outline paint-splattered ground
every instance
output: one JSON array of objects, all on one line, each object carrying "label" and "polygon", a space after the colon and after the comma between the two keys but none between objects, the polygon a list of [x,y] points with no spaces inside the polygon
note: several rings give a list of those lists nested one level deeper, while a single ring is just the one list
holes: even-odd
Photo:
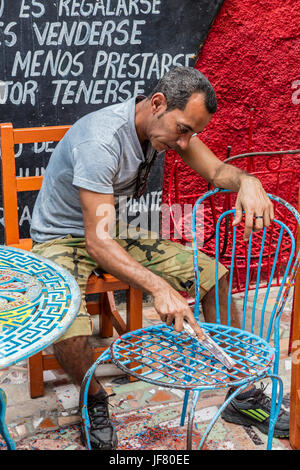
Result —
[{"label": "paint-splattered ground", "polygon": [[[7,395],[7,406],[6,419],[10,432],[16,443],[17,449],[28,450],[84,450],[80,440],[80,417],[78,411],[79,388],[72,385],[62,371],[44,371],[45,385],[45,396],[32,400],[29,394],[27,365],[25,361],[5,370],[0,371],[0,385]],[[145,449],[162,450],[186,450],[186,425],[181,427],[179,422],[184,391],[159,387],[143,382],[129,382],[118,369],[111,365],[98,367],[96,374],[108,392],[116,394],[110,399],[112,417],[118,432],[118,450],[141,450]],[[267,437],[255,428],[247,428],[224,422],[220,417],[215,425],[204,447],[209,450],[256,450],[265,449]],[[209,421],[224,400],[224,391],[212,392],[204,392],[197,404],[193,437],[193,449],[197,448],[203,433]],[[290,310],[288,307],[283,315],[281,325],[281,349],[280,374],[284,382],[284,406],[288,408],[289,402],[291,358],[287,355],[289,339]],[[144,311],[144,326],[159,322],[154,308],[145,306]],[[274,439],[273,449],[291,449],[288,440]],[[236,299],[238,306],[243,301],[238,295]],[[5,450],[5,444],[0,440],[0,449]],[[95,337],[92,341],[99,341]]]}]

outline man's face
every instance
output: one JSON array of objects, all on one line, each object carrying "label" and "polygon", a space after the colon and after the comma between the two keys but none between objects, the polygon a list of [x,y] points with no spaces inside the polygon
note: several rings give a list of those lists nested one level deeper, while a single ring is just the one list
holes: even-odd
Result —
[{"label": "man's face", "polygon": [[179,153],[187,148],[190,140],[193,134],[201,132],[209,122],[212,116],[206,109],[204,102],[204,94],[195,93],[190,97],[184,110],[175,109],[171,111],[166,111],[167,107],[165,98],[163,94],[158,93],[153,96],[151,101],[152,117],[148,130],[148,137],[152,145],[158,152],[172,149]]}]

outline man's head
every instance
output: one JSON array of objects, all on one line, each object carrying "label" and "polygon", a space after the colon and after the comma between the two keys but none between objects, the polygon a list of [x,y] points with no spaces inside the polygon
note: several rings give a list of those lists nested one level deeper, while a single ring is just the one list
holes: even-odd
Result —
[{"label": "man's head", "polygon": [[199,93],[204,95],[204,101],[207,112],[211,114],[215,113],[217,109],[217,102],[214,90],[207,78],[197,69],[190,67],[175,67],[165,74],[159,81],[148,97],[150,99],[156,93],[161,93],[165,96],[167,104],[167,111],[171,111],[175,109],[184,110],[190,97],[195,93]]},{"label": "man's head", "polygon": [[201,132],[208,123],[215,112],[217,108],[217,100],[212,86],[206,77],[199,71],[190,67],[176,67],[167,72],[159,81],[156,86],[146,99],[150,102],[151,115],[147,127],[147,136],[155,149],[159,151],[173,149],[177,151],[184,150],[187,146],[190,139],[193,134]]}]

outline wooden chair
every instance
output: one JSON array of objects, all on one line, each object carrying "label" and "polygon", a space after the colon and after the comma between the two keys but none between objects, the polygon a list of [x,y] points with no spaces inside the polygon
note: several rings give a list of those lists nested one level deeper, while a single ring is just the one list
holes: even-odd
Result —
[{"label": "wooden chair", "polygon": [[[300,450],[300,365],[299,356],[300,334],[300,270],[299,270],[296,277],[294,292],[294,309],[293,307],[294,314],[290,346],[291,350],[291,377],[290,400],[290,430],[289,441],[293,449]],[[300,231],[298,231],[297,238],[297,246],[296,251],[300,250]],[[300,186],[299,189],[299,200],[298,213],[300,210]]]},{"label": "wooden chair", "polygon": [[[16,177],[14,145],[19,144],[59,141],[71,126],[56,126],[14,129],[12,123],[2,123],[0,127],[2,163],[2,184],[5,231],[5,244],[26,250],[30,250],[33,242],[30,238],[20,240],[19,233],[18,210],[17,193],[25,191],[38,191],[41,187],[43,176]],[[87,283],[86,294],[99,294],[99,299],[91,301],[87,300],[87,309],[90,314],[101,316],[100,337],[112,337],[114,327],[119,335],[142,327],[142,292],[121,281],[107,273],[94,273],[90,277]],[[43,396],[44,391],[43,370],[49,370],[60,369],[61,367],[54,355],[40,352],[29,359],[30,394],[32,398]],[[127,311],[125,323],[122,319],[115,305],[113,292],[119,290],[126,290]],[[94,348],[94,360],[105,350],[105,347]]]}]

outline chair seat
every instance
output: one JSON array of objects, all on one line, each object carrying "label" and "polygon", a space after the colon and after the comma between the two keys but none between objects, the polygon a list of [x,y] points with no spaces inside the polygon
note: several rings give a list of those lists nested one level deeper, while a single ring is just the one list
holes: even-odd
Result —
[{"label": "chair seat", "polygon": [[113,362],[126,373],[142,380],[156,385],[187,390],[211,388],[221,388],[244,383],[258,377],[263,377],[273,363],[275,351],[265,340],[251,333],[224,325],[207,323],[199,323],[202,329],[211,335],[216,342],[225,349],[226,353],[237,363],[230,372],[217,360],[211,354],[202,344],[184,332],[177,333],[172,327],[161,324],[126,333],[114,341],[110,347],[110,351]]}]

